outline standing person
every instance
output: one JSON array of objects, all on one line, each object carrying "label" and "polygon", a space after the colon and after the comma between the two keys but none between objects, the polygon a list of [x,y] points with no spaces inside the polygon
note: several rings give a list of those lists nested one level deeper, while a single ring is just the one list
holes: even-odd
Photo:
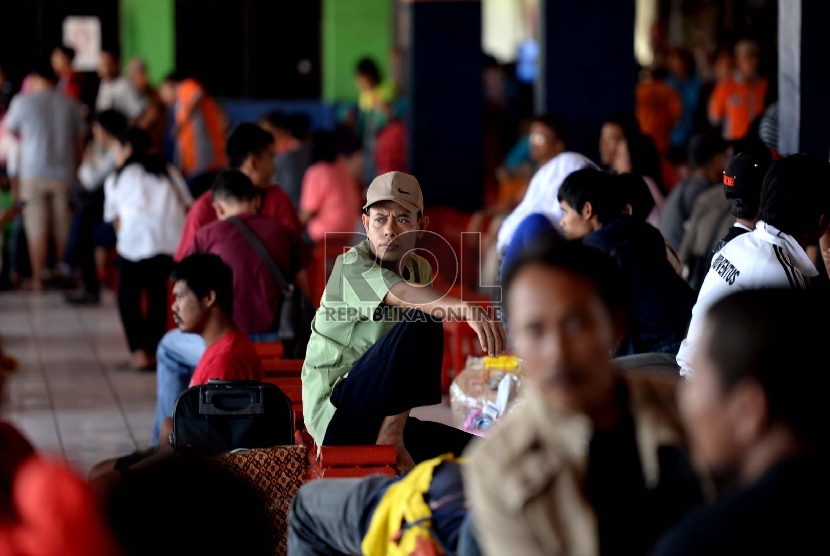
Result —
[{"label": "standing person", "polygon": [[695,72],[695,66],[694,59],[688,49],[676,48],[670,52],[667,60],[669,72],[666,82],[679,93],[682,104],[682,115],[680,121],[676,124],[671,133],[671,147],[677,149],[685,149],[694,131],[695,117],[700,98],[702,84]]},{"label": "standing person", "polygon": [[121,75],[120,66],[120,60],[118,54],[112,50],[102,50],[99,57],[98,72],[100,83],[95,104],[96,112],[112,109],[121,111],[132,124],[145,109],[145,104],[138,92],[130,82],[126,76]]},{"label": "standing person", "polygon": [[373,154],[375,150],[375,142],[378,131],[385,126],[388,121],[390,112],[390,106],[396,95],[394,83],[389,81],[384,81],[377,64],[372,58],[364,58],[359,61],[355,70],[355,85],[359,94],[356,132],[365,154],[363,183],[369,183],[377,175],[374,164]]},{"label": "standing person", "polygon": [[128,79],[141,98],[144,109],[135,121],[135,126],[145,130],[150,134],[154,151],[160,153],[164,151],[164,141],[167,128],[167,109],[159,94],[152,85],[150,81],[146,62],[139,58],[135,58],[128,63],[127,73]]},{"label": "standing person", "polygon": [[709,118],[712,125],[722,126],[724,140],[733,141],[744,139],[753,121],[763,114],[768,88],[768,79],[758,75],[759,59],[759,48],[756,42],[744,39],[738,42],[735,48],[736,69],[731,78],[715,86],[709,105]]},{"label": "standing person", "polygon": [[51,57],[51,65],[58,79],[57,85],[57,89],[75,100],[80,102],[83,89],[83,79],[80,73],[75,72],[72,65],[76,54],[74,49],[64,45],[56,47],[52,52]]},{"label": "standing person", "polygon": [[[119,139],[120,144],[116,152],[117,171],[108,178],[105,184],[104,221],[113,223],[117,233],[117,250],[119,257],[119,275],[118,298],[119,311],[131,353],[130,365],[135,369],[144,370],[155,368],[155,351],[166,329],[167,317],[167,280],[173,265],[173,257],[181,236],[186,213],[193,201],[179,172],[165,161],[161,155],[150,153],[151,138],[144,130],[132,128]],[[141,315],[141,292],[147,293],[147,315]]]},{"label": "standing person", "polygon": [[23,207],[24,222],[32,270],[32,290],[42,290],[48,247],[48,234],[51,227],[55,243],[57,261],[63,259],[70,222],[69,195],[81,159],[86,129],[82,113],[76,102],[55,89],[55,77],[50,64],[43,64],[29,75],[30,92],[14,98],[4,120],[6,130],[20,135],[18,186],[12,188],[13,199]]},{"label": "standing person", "polygon": [[690,217],[696,200],[700,194],[712,187],[717,187],[723,182],[723,173],[727,159],[728,144],[722,139],[719,130],[712,131],[694,136],[689,143],[689,159],[692,170],[690,177],[675,187],[668,196],[662,212],[659,229],[675,251],[680,248],[686,228],[686,223]]},{"label": "standing person", "polygon": [[826,408],[827,374],[817,369],[813,346],[822,345],[830,335],[830,327],[824,311],[828,303],[826,292],[768,289],[735,292],[712,305],[705,318],[704,330],[694,354],[695,379],[680,388],[680,412],[700,460],[719,478],[730,483],[714,505],[694,511],[659,543],[653,556],[676,556],[746,554],[814,554],[825,543],[826,501],[830,493],[826,444]]},{"label": "standing person", "polygon": [[619,371],[609,357],[625,333],[627,302],[623,277],[612,259],[580,243],[566,242],[555,236],[543,238],[519,256],[505,276],[506,306],[518,356],[526,363],[525,401],[512,415],[466,451],[465,490],[470,503],[475,533],[483,553],[488,556],[561,554],[583,556],[645,554],[662,533],[701,500],[701,488],[689,458],[684,434],[671,399],[675,384],[653,375]]},{"label": "standing person", "polygon": [[93,141],[88,147],[78,171],[78,180],[80,184],[75,193],[75,208],[66,251],[63,263],[70,269],[80,266],[82,287],[80,291],[68,292],[65,299],[69,303],[75,305],[95,305],[99,304],[100,286],[97,270],[95,254],[96,245],[94,241],[96,227],[109,226],[103,223],[104,193],[104,182],[109,175],[117,169],[116,158],[116,149],[119,144],[118,138],[126,132],[129,127],[125,116],[114,110],[107,110],[96,115],[96,119],[92,126]]},{"label": "standing person", "polygon": [[705,278],[693,311],[688,333],[679,350],[677,360],[682,375],[692,378],[694,372],[692,355],[703,330],[703,319],[707,308],[726,295],[739,290],[767,287],[789,287],[793,289],[805,289],[818,272],[814,263],[805,251],[805,246],[815,244],[830,227],[830,163],[820,157],[798,154],[773,162],[764,179],[758,218],[753,231],[734,238],[717,253]]},{"label": "standing person", "polygon": [[338,151],[338,143],[335,133],[327,131],[319,131],[314,134],[312,141],[312,164],[305,173],[300,201],[300,220],[306,227],[306,234],[311,243],[317,244],[323,242],[327,233],[347,233],[355,230],[360,211],[361,197],[359,187],[345,162]]},{"label": "standing person", "polygon": [[225,119],[217,103],[195,79],[184,77],[174,71],[164,79],[160,92],[161,98],[170,110],[174,121],[173,134],[176,144],[178,165],[185,177],[189,182],[201,174],[221,169],[227,163],[223,149],[223,144],[225,133]]}]

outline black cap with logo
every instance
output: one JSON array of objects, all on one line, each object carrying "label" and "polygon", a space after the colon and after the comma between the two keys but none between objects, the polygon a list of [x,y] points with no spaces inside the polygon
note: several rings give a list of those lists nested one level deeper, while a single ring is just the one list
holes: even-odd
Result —
[{"label": "black cap with logo", "polygon": [[739,218],[754,219],[757,215],[760,205],[760,199],[764,178],[772,161],[772,156],[768,149],[754,149],[735,154],[728,162],[724,171],[723,186],[725,196],[732,204],[732,214]]}]

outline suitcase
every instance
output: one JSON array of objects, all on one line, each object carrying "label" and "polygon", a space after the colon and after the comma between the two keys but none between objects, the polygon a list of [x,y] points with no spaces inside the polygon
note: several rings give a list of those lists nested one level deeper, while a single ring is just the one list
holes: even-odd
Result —
[{"label": "suitcase", "polygon": [[276,385],[251,381],[234,381],[210,380],[208,384],[193,387],[183,391],[176,400],[173,411],[173,432],[170,438],[170,444],[177,453],[199,453],[206,454],[224,452],[242,448],[263,448],[293,444],[294,418],[290,400]]}]

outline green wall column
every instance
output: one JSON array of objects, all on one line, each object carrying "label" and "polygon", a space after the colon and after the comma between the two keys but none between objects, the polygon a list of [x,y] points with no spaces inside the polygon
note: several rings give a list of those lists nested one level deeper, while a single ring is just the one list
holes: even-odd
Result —
[{"label": "green wall column", "polygon": [[372,57],[378,64],[384,79],[389,78],[389,64],[392,45],[393,27],[392,13],[394,0],[322,0],[323,84],[323,99],[330,102],[355,100],[358,96],[354,86],[354,70],[357,63],[363,57]]},{"label": "green wall column", "polygon": [[175,0],[120,0],[121,51],[123,63],[126,64],[132,57],[139,56],[147,62],[150,76],[154,83],[159,83],[164,76],[175,68]]}]

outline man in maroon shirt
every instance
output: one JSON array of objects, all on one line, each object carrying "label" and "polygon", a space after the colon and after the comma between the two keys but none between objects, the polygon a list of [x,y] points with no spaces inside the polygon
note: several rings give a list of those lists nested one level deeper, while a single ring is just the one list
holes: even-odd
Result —
[{"label": "man in maroon shirt", "polygon": [[310,260],[310,250],[297,233],[280,222],[257,213],[259,196],[253,183],[241,172],[231,170],[220,173],[212,188],[213,205],[219,220],[199,229],[185,255],[196,253],[212,253],[218,255],[233,270],[234,304],[234,319],[238,326],[255,339],[259,334],[273,332],[278,308],[283,297],[281,289],[266,265],[239,230],[229,219],[234,216],[241,220],[263,244],[285,277],[308,296],[307,281],[305,270]]},{"label": "man in maroon shirt", "polygon": [[[254,123],[242,122],[232,129],[226,141],[225,152],[231,169],[238,170],[247,176],[257,188],[261,201],[258,213],[282,223],[300,235],[303,231],[303,227],[289,198],[282,189],[272,183],[274,168],[272,147],[273,139],[272,135]],[[174,260],[180,261],[188,250],[197,231],[208,224],[217,221],[217,215],[214,209],[211,192],[207,191],[195,201],[188,213],[181,239]]]},{"label": "man in maroon shirt", "polygon": [[[200,228],[182,255],[186,256],[198,252],[209,252],[219,255],[234,271],[234,319],[241,329],[256,341],[275,341],[279,339],[275,331],[277,310],[282,299],[281,290],[263,262],[242,234],[228,218],[237,216],[247,225],[266,247],[285,277],[308,296],[307,281],[304,270],[311,257],[308,248],[294,230],[275,219],[256,213],[262,199],[254,183],[240,171],[232,170],[220,173],[210,193],[214,215],[219,219]],[[175,328],[163,337],[157,349],[157,406],[151,441],[154,446],[158,441],[161,422],[171,416],[176,397],[187,387],[205,350],[205,345],[200,336]]]}]

